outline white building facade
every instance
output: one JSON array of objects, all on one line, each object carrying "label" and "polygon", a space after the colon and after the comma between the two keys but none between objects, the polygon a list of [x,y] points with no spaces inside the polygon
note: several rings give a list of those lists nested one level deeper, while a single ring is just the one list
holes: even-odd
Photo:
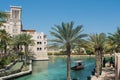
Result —
[{"label": "white building facade", "polygon": [[10,12],[6,12],[7,14],[7,16],[8,18],[6,23],[4,23],[4,26],[0,27],[0,29],[5,29],[7,33],[8,31],[9,35],[10,33],[12,37],[13,36],[20,34],[22,29],[21,15],[21,7],[19,7],[11,6],[11,8]]},{"label": "white building facade", "polygon": [[22,27],[22,23],[21,16],[22,8],[19,6],[11,6],[11,8],[9,12],[6,12],[8,17],[7,22],[3,24],[4,25],[0,27],[0,29],[5,29],[7,33],[8,33],[12,36],[15,36],[19,34],[26,33],[31,35],[33,40],[34,40],[35,45],[34,46],[30,46],[29,49],[29,50],[33,55],[33,59],[36,60],[48,60],[47,49],[47,40],[46,36],[43,32],[39,33],[35,31],[37,30],[23,30]]}]

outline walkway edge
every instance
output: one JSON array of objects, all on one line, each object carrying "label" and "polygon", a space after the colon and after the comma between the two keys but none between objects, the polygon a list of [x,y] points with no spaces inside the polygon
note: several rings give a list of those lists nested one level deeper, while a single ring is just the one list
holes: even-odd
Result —
[{"label": "walkway edge", "polygon": [[29,70],[27,71],[23,71],[15,74],[7,75],[9,76],[0,77],[0,80],[3,80],[12,78],[17,77],[31,73],[32,73],[32,60],[30,60]]}]

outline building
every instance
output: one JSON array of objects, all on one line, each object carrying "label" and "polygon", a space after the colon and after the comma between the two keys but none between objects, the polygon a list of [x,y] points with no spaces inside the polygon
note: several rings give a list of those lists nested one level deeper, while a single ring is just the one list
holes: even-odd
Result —
[{"label": "building", "polygon": [[11,36],[13,36],[17,35],[21,33],[22,27],[21,14],[21,9],[22,11],[21,7],[11,6],[11,10],[8,12],[6,12],[6,13],[8,17],[7,22],[3,24],[5,25],[1,27],[0,26],[1,29],[5,29],[10,35],[11,33]]},{"label": "building", "polygon": [[19,6],[11,6],[11,8],[9,12],[6,12],[6,13],[8,17],[7,22],[6,20],[6,24],[5,22],[4,25],[0,27],[0,29],[5,29],[7,33],[8,32],[12,37],[13,35],[13,37],[19,34],[26,33],[32,35],[32,39],[34,40],[35,44],[34,46],[30,46],[29,51],[30,49],[30,51],[33,55],[33,59],[36,60],[48,60],[47,49],[47,40],[46,36],[43,32],[39,33],[35,31],[37,30],[23,30],[22,22],[21,18],[22,8]]}]

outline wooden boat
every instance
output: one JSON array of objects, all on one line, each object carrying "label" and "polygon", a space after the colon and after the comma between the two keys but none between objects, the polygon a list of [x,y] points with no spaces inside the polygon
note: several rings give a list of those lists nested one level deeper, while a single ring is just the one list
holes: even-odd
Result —
[{"label": "wooden boat", "polygon": [[73,70],[79,70],[84,69],[84,66],[82,65],[82,61],[75,61],[75,63],[79,64],[70,68]]}]

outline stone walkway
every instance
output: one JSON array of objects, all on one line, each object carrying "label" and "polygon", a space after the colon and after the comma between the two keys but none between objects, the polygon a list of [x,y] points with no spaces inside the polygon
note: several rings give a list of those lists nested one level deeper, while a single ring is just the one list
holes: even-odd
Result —
[{"label": "stone walkway", "polygon": [[114,68],[108,67],[102,69],[102,73],[100,77],[97,78],[96,76],[92,76],[91,79],[92,80],[115,80],[115,72]]},{"label": "stone walkway", "polygon": [[114,68],[108,67],[106,68],[101,69],[103,70],[101,77],[102,75],[104,78],[104,80],[115,80],[115,72]]},{"label": "stone walkway", "polygon": [[0,77],[0,80],[8,80],[12,78],[17,77],[31,73],[32,73],[32,60],[30,60],[29,69],[30,70],[20,72],[18,73],[13,74],[2,77]]}]

